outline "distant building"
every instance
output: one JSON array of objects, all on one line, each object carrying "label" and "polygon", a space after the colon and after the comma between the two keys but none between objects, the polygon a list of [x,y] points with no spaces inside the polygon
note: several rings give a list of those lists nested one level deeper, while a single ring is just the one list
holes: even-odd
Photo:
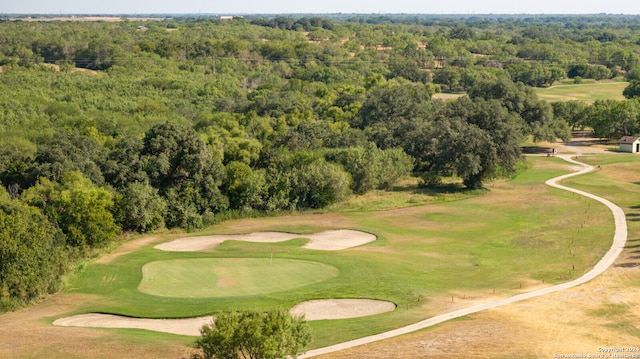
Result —
[{"label": "distant building", "polygon": [[224,21],[225,20],[233,20],[234,18],[234,16],[219,16],[219,19]]},{"label": "distant building", "polygon": [[621,152],[636,153],[640,153],[640,137],[638,136],[624,136],[619,140],[620,150]]}]

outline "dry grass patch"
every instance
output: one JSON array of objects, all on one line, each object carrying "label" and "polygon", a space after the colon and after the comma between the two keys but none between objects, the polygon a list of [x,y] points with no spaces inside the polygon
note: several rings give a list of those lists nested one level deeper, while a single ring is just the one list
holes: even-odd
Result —
[{"label": "dry grass patch", "polygon": [[[640,227],[636,217],[628,217],[629,231],[629,240],[626,248],[611,268],[595,279],[583,285],[549,295],[474,314],[468,317],[448,322],[427,330],[377,343],[367,345],[320,357],[325,358],[433,358],[439,357],[494,358],[516,357],[521,358],[553,358],[554,354],[574,353],[579,354],[598,354],[598,347],[610,347],[637,346],[640,335],[640,265]],[[615,170],[607,171],[608,177],[637,184],[640,173],[634,164],[627,165],[615,164]],[[487,300],[486,293],[452,292],[455,302],[461,302],[460,297],[475,301]],[[520,281],[526,291],[549,285],[523,277]],[[591,217],[588,223],[598,222],[601,227],[604,220]],[[554,167],[554,162],[548,162],[543,166]]]},{"label": "dry grass patch", "polygon": [[137,250],[146,245],[152,244],[161,241],[162,239],[158,237],[153,236],[149,236],[128,241],[119,246],[114,250],[108,254],[96,260],[95,263],[103,264],[107,264],[112,262],[118,258],[122,256],[133,252]]},{"label": "dry grass patch", "polygon": [[[397,338],[318,357],[323,358],[433,358],[447,356],[470,358],[553,358],[554,354],[574,353],[583,354],[596,354],[599,347],[637,346],[640,335],[640,287],[628,285],[630,281],[640,276],[640,269],[628,269],[612,268],[600,277],[584,285],[564,291],[494,309],[442,324],[436,327]],[[484,301],[490,296],[469,294],[469,302]],[[464,302],[458,298],[462,293],[455,292],[455,301]]]},{"label": "dry grass patch", "polygon": [[[640,184],[640,172],[637,167],[637,163],[624,163],[622,164],[615,164],[609,165],[610,169],[607,173],[608,177],[622,182]],[[638,190],[640,191],[640,187]]]},{"label": "dry grass patch", "polygon": [[186,346],[187,341],[160,341],[138,342],[128,340],[123,334],[86,328],[65,328],[52,326],[48,318],[53,318],[70,312],[95,299],[91,296],[83,295],[56,294],[49,297],[39,304],[13,312],[3,314],[0,323],[0,358],[103,358],[107,359],[118,358],[176,358],[187,357],[191,349]]}]

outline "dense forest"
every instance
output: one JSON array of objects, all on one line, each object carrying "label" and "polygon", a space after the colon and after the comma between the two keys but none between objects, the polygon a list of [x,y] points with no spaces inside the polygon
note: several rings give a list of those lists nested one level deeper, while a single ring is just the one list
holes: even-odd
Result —
[{"label": "dense forest", "polygon": [[[210,18],[169,18],[157,21],[124,20],[118,22],[32,21],[0,21],[0,310],[10,310],[58,289],[61,276],[75,263],[112,242],[123,232],[146,232],[164,228],[196,229],[232,215],[322,208],[353,195],[391,188],[398,179],[411,175],[419,177],[423,186],[438,186],[452,178],[474,190],[490,179],[513,175],[522,164],[521,145],[525,139],[548,141],[570,138],[571,129],[589,127],[601,138],[615,138],[640,132],[640,62],[640,18],[624,16],[539,17],[368,16],[337,15],[318,17],[258,16],[225,20]],[[531,87],[552,85],[559,81],[583,82],[609,79],[630,80],[626,101],[548,103],[538,99]],[[432,97],[443,90],[467,94],[455,101],[437,101]]]}]

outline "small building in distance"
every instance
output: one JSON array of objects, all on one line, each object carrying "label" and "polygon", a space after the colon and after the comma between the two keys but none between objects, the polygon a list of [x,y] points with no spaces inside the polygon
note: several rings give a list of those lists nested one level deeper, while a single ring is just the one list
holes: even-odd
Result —
[{"label": "small building in distance", "polygon": [[624,136],[619,140],[620,150],[621,152],[636,153],[640,153],[640,136]]}]

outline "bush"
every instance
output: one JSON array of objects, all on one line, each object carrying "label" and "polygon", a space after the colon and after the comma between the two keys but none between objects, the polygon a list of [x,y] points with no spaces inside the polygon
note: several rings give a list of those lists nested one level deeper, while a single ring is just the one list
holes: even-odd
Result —
[{"label": "bush", "polygon": [[304,348],[311,340],[310,330],[303,317],[295,317],[285,310],[278,310],[263,313],[259,312],[232,312],[219,314],[212,323],[201,328],[201,336],[196,342],[196,347],[203,352],[193,355],[192,359],[234,359],[238,358],[271,359],[295,357],[302,352]]}]

